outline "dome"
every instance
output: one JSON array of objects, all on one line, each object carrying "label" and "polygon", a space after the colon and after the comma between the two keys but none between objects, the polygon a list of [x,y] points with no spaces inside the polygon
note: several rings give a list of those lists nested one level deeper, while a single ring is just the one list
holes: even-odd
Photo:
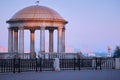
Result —
[{"label": "dome", "polygon": [[16,20],[32,20],[30,19],[35,20],[33,19],[38,20],[50,20],[55,21],[53,20],[57,21],[55,20],[64,21],[65,21],[57,12],[47,7],[41,6],[34,5],[36,6],[31,6],[24,8],[16,13],[10,20],[10,21],[13,20],[13,21]]},{"label": "dome", "polygon": [[12,18],[7,21],[6,21],[9,25],[11,27],[19,27],[24,26],[25,29],[29,29],[35,27],[33,28],[37,27],[38,30],[40,25],[41,26],[52,27],[50,26],[54,27],[53,26],[57,28],[58,26],[62,26],[68,23],[65,19],[64,19],[55,11],[54,10],[44,6],[34,5],[35,6],[30,6],[22,9],[13,15]]}]

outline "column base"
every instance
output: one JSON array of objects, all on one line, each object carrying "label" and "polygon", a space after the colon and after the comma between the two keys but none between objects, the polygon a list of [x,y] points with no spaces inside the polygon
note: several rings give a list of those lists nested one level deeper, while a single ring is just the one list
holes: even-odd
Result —
[{"label": "column base", "polygon": [[36,57],[36,52],[31,52],[30,55],[30,59],[35,59]]}]

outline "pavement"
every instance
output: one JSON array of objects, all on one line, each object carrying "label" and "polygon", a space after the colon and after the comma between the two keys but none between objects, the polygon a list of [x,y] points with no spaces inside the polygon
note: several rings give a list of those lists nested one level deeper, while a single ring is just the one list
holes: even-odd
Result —
[{"label": "pavement", "polygon": [[66,71],[68,70],[64,71],[51,71],[35,72],[29,72],[13,73],[0,73],[0,80],[120,80],[120,70],[82,70],[78,71],[77,69],[76,71],[70,70]]}]

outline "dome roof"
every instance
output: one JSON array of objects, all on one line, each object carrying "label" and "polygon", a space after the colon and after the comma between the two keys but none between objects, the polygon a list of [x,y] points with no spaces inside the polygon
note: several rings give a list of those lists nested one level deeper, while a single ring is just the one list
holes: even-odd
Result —
[{"label": "dome roof", "polygon": [[47,7],[41,6],[39,6],[35,5],[37,6],[32,6],[24,8],[16,13],[10,20],[29,20],[34,19],[37,20],[35,19],[39,20],[37,19],[42,20],[52,20],[52,21],[56,20],[65,21],[57,12]]}]

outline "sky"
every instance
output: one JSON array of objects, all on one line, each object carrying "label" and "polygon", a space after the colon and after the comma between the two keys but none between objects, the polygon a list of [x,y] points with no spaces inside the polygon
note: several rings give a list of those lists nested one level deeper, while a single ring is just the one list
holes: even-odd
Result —
[{"label": "sky", "polygon": [[[51,8],[59,13],[64,19],[68,21],[68,24],[66,24],[66,46],[68,51],[75,52],[79,51],[86,52],[107,52],[107,48],[110,46],[113,52],[115,48],[118,45],[120,45],[120,36],[119,38],[120,32],[120,0],[38,0],[40,1],[39,5],[47,6],[47,7]],[[8,29],[9,25],[5,22],[8,20],[18,11],[24,8],[29,6],[34,5],[37,0],[1,0],[0,3],[0,46],[2,49],[6,49],[8,46]],[[29,37],[29,31],[25,31],[25,38],[26,36],[25,43],[25,50],[29,50],[30,43],[31,42],[27,40],[31,37]],[[36,51],[39,51],[39,33],[40,32],[36,31],[35,46]],[[46,48],[48,45],[48,37],[46,37]],[[56,37],[55,38],[55,43],[57,43],[56,40],[57,42]],[[57,32],[55,30],[55,36]],[[46,34],[47,35],[48,35],[47,31]]]}]

